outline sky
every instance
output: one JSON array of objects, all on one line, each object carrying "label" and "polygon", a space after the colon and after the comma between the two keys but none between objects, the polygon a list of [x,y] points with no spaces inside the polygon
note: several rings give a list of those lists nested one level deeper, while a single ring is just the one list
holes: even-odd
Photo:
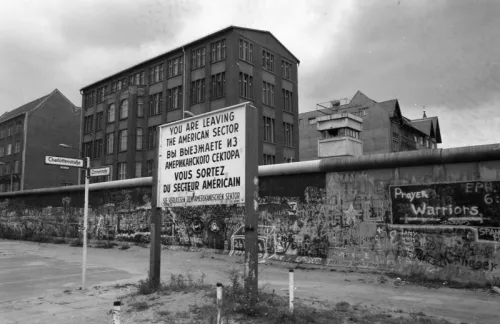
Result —
[{"label": "sky", "polygon": [[57,88],[75,104],[81,106],[80,88],[140,62],[228,26],[233,25],[271,31],[301,62],[298,69],[299,112],[315,110],[317,103],[351,97],[359,90],[375,101],[398,99],[404,116],[412,119],[421,117],[424,108],[428,116],[439,116],[442,139],[441,148],[500,143],[500,11],[500,0],[306,0],[209,0],[134,0],[23,0],[9,1],[3,0],[0,12],[0,113],[14,109]]}]

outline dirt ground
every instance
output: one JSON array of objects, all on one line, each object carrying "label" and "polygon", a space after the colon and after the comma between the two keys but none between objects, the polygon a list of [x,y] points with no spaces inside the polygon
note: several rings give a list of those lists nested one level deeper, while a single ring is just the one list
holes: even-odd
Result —
[{"label": "dirt ground", "polygon": [[[43,244],[28,242],[0,240],[0,293],[9,290],[10,294],[0,302],[0,323],[112,323],[111,311],[115,300],[124,299],[122,323],[152,323],[152,313],[132,311],[127,305],[148,297],[142,296],[135,301],[123,297],[133,292],[133,287],[125,283],[134,283],[146,277],[149,267],[149,249],[135,246],[127,250],[88,248],[88,263],[104,274],[95,273],[94,285],[85,291],[78,290],[79,272],[75,272],[65,277],[57,272],[58,262],[71,265],[77,269],[82,255],[82,248],[65,245]],[[295,297],[310,302],[328,301],[334,304],[344,302],[381,313],[406,314],[422,313],[446,319],[453,323],[499,324],[500,314],[500,296],[483,289],[471,290],[444,288],[428,288],[399,282],[379,274],[369,274],[324,270],[295,269]],[[183,252],[162,250],[162,280],[167,281],[171,274],[191,274],[195,280],[204,275],[204,282],[215,286],[217,282],[229,284],[228,269],[242,266],[242,257],[194,252]],[[15,280],[7,278],[9,274],[1,269],[7,267],[11,259],[20,256],[58,261],[47,264],[51,271],[30,273],[30,278]],[[262,288],[283,295],[287,295],[288,281],[288,266],[259,264],[259,283]],[[195,304],[202,305],[206,299],[201,293],[167,296],[152,303],[158,308],[165,307],[165,312],[189,312],[189,306]],[[25,291],[26,280],[40,280],[39,290]],[[61,277],[40,293],[45,283],[45,276],[52,278]]]}]

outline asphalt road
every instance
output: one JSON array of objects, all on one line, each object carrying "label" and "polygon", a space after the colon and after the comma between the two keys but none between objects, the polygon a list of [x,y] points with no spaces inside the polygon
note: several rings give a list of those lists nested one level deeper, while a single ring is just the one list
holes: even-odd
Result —
[{"label": "asphalt road", "polygon": [[[81,287],[82,271],[81,262],[67,261],[61,260],[56,257],[35,255],[24,253],[17,248],[17,242],[0,241],[0,303],[36,296],[42,296],[52,291],[59,291]],[[126,271],[93,264],[88,264],[86,279],[86,285],[89,286],[119,280],[128,279],[132,277],[130,273]]]},{"label": "asphalt road", "polygon": [[[74,290],[80,287],[82,248],[60,245],[15,241],[0,240],[0,323],[2,324],[2,313],[8,314],[13,321],[7,323],[32,323],[32,319],[39,318],[43,312],[49,312],[50,316],[61,318],[59,322],[49,321],[40,323],[76,323],[75,319],[66,320],[61,314],[67,311],[72,317],[75,310],[88,317],[81,323],[101,323],[92,316],[92,311],[104,313],[99,307],[109,307],[113,301],[97,299],[96,295],[89,295],[89,300],[81,302],[78,298],[79,294],[64,294],[65,290]],[[329,301],[335,303],[342,301],[354,305],[363,305],[376,311],[384,311],[412,313],[422,312],[428,315],[446,318],[454,323],[485,324],[498,324],[500,316],[500,295],[482,290],[470,290],[443,288],[433,289],[411,285],[395,285],[389,277],[383,283],[378,280],[381,275],[343,272],[342,271],[295,269],[295,297],[303,299]],[[111,285],[115,282],[136,282],[146,277],[149,269],[149,248],[133,247],[128,250],[88,248],[89,267],[86,286],[101,285]],[[225,284],[229,282],[228,270],[234,267],[242,269],[242,257],[164,250],[161,254],[161,281],[168,281],[171,274],[191,274],[196,281],[203,275],[205,283],[214,285],[218,282]],[[266,289],[273,290],[280,294],[286,294],[288,287],[288,265],[284,264],[279,266],[259,264],[259,284]],[[64,302],[43,304],[44,300],[52,300],[54,295],[59,295]],[[40,300],[41,305],[23,303],[22,298]],[[69,310],[61,309],[66,306]]]}]

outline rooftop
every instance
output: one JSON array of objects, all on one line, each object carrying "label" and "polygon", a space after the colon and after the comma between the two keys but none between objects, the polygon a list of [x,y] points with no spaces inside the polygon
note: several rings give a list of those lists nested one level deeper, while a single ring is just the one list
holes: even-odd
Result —
[{"label": "rooftop", "polygon": [[249,28],[231,25],[208,35],[202,37],[178,47],[175,48],[156,56],[148,59],[118,72],[104,78],[96,81],[80,89],[81,92],[88,88],[97,85],[97,84],[111,79],[118,76],[124,72],[129,70],[151,62],[161,57],[165,56],[174,52],[182,50],[183,48],[205,40],[226,32],[233,29],[238,29],[256,32],[266,33],[273,37],[298,63],[300,63],[299,59],[290,51],[269,31]]}]

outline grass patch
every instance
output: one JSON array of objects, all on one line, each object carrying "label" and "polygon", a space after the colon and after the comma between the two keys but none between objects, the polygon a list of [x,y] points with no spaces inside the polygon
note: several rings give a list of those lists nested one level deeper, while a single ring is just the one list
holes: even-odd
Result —
[{"label": "grass patch", "polygon": [[83,247],[83,243],[82,239],[78,238],[76,239],[71,240],[69,245],[73,247]]},{"label": "grass patch", "polygon": [[[223,287],[223,304],[221,308],[221,314],[224,319],[231,319],[238,323],[280,324],[297,323],[338,324],[347,323],[370,324],[374,323],[395,324],[452,324],[444,320],[439,320],[429,317],[422,313],[412,313],[408,316],[402,314],[397,317],[386,313],[372,313],[358,305],[354,306],[344,301],[335,304],[318,301],[311,302],[295,299],[293,313],[290,312],[288,297],[275,294],[275,292],[259,291],[257,303],[252,308],[244,286],[243,273],[236,268],[232,268],[227,271],[229,279],[229,284]],[[210,323],[214,322],[217,312],[215,287],[206,295],[213,300],[213,304],[198,307],[193,305],[190,313],[197,314],[198,319],[209,319]]]},{"label": "grass patch", "polygon": [[118,249],[122,250],[126,250],[130,249],[130,245],[126,244],[122,244],[124,243],[118,245]]},{"label": "grass patch", "polygon": [[113,242],[104,241],[100,241],[93,247],[97,248],[110,249],[117,245],[117,243]]},{"label": "grass patch", "polygon": [[129,308],[127,311],[127,312],[138,311],[143,311],[149,309],[149,307],[150,307],[148,303],[144,301],[141,301],[132,303],[128,304]]},{"label": "grass patch", "polygon": [[468,277],[461,280],[460,271],[460,267],[451,265],[441,268],[437,268],[427,264],[413,262],[405,265],[397,270],[387,273],[386,275],[391,278],[399,277],[405,282],[430,288],[439,288],[446,287],[460,289],[490,288],[493,286],[498,286],[500,283],[500,277],[485,278],[472,278]]},{"label": "grass patch", "polygon": [[173,292],[182,292],[186,293],[191,292],[195,292],[201,290],[207,289],[211,286],[204,284],[204,280],[206,276],[203,272],[199,279],[194,279],[191,273],[189,271],[187,275],[177,274],[179,275],[171,274],[170,281],[161,283],[159,287],[155,288],[152,288],[150,274],[146,279],[138,281],[137,287],[138,289],[136,294],[141,295],[148,295],[157,292],[164,295]]},{"label": "grass patch", "polygon": [[66,243],[66,239],[65,239],[61,237],[55,237],[51,239],[51,243],[56,244],[64,244]]}]

